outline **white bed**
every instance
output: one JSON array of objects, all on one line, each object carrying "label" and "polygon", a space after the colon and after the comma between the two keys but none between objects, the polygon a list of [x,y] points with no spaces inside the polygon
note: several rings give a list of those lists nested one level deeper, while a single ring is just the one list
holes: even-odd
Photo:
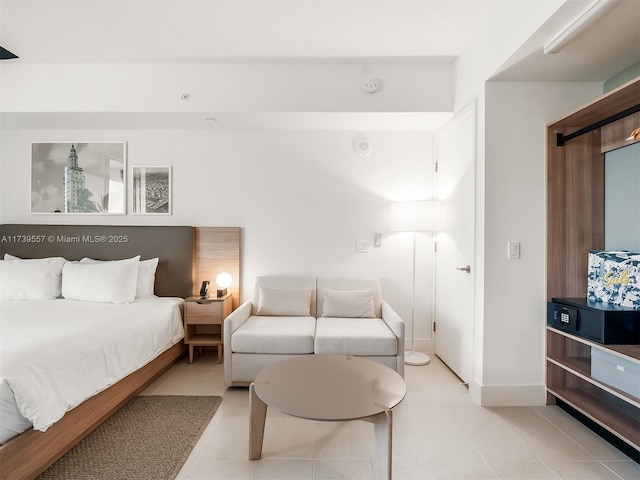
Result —
[{"label": "white bed", "polygon": [[[238,285],[231,287],[235,307],[240,297],[240,228],[224,227],[2,224],[0,231],[0,380],[0,429],[0,437],[4,440],[20,430],[26,430],[0,445],[0,479],[33,480],[185,354],[180,317],[175,306],[194,293],[194,289],[213,272],[230,272]],[[138,362],[127,366],[121,349],[114,355],[115,339],[106,339],[104,332],[114,332],[115,323],[125,328],[117,334],[124,342],[122,346]],[[150,309],[170,302],[173,321],[164,326],[146,324],[159,316]],[[70,358],[78,353],[89,354],[89,360],[70,360],[75,370],[57,363],[64,358]],[[97,311],[127,312],[124,317],[110,317],[99,324]],[[88,339],[67,338],[61,335],[87,328]],[[27,395],[43,397],[46,409],[31,403]],[[58,298],[74,299],[75,314],[67,314],[63,305],[72,303]],[[63,374],[55,380],[49,379],[48,367]],[[5,414],[7,409],[25,413],[11,419]],[[14,345],[25,344],[25,350],[13,357]],[[22,312],[36,306],[35,299],[46,311]],[[132,332],[139,327],[147,336],[142,338]],[[54,318],[69,318],[71,323],[60,323]],[[98,370],[105,376],[101,380],[92,376]],[[137,275],[130,270],[132,263],[137,265]],[[19,404],[13,403],[14,388]],[[69,383],[74,379],[82,379],[79,384]],[[152,301],[145,299],[155,295],[160,297]],[[53,393],[46,393],[45,388],[53,387]],[[13,263],[18,259],[24,259],[21,265]],[[18,332],[16,324],[26,329]]]},{"label": "white bed", "polygon": [[61,299],[29,301],[0,301],[0,420],[0,444],[33,426],[35,430],[45,431],[67,412],[88,398],[107,388],[151,361],[183,338],[183,328],[180,310],[183,300],[179,298],[156,297],[140,299],[124,304],[95,303]]}]

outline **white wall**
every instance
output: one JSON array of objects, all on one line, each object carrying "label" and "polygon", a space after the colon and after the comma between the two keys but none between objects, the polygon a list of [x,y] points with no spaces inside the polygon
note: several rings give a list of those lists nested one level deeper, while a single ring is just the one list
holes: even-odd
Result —
[{"label": "white wall", "polygon": [[[433,194],[433,135],[422,132],[366,132],[374,152],[364,159],[353,151],[354,132],[155,130],[14,130],[4,129],[0,138],[0,223],[43,223],[158,224],[242,227],[243,243],[242,267],[244,299],[250,298],[254,276],[268,274],[297,274],[382,277],[384,296],[407,322],[411,314],[412,234],[389,232],[389,210],[391,201],[430,198]],[[173,165],[173,215],[156,217],[135,215],[115,216],[30,215],[30,141],[62,141],[102,140],[127,142],[129,172],[132,165]],[[430,234],[419,234],[416,324],[416,336],[426,347],[430,338],[432,252]],[[356,253],[356,239],[370,242],[369,253]],[[382,248],[372,247],[376,231],[383,234]]]},{"label": "white wall", "polygon": [[[487,82],[485,100],[485,185],[484,254],[485,266],[482,376],[476,379],[480,383],[481,403],[485,405],[517,403],[530,405],[544,404],[545,360],[546,284],[546,125],[602,95],[602,83]],[[521,260],[507,260],[507,245],[509,241],[521,242]]]}]

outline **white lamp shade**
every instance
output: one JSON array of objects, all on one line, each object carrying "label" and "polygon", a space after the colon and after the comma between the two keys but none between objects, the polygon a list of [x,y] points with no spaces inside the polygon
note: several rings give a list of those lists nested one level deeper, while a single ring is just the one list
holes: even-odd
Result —
[{"label": "white lamp shade", "polygon": [[228,288],[231,284],[232,282],[232,278],[230,274],[226,272],[220,272],[216,277],[215,283],[218,288],[223,289]]},{"label": "white lamp shade", "polygon": [[409,202],[399,202],[391,204],[391,231],[407,232],[436,231],[438,226],[438,202],[434,201],[411,201]]}]

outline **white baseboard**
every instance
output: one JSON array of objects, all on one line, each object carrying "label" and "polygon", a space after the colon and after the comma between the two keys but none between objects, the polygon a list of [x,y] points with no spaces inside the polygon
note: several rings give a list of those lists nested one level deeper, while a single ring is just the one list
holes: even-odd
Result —
[{"label": "white baseboard", "polygon": [[546,389],[545,385],[480,385],[477,381],[473,380],[469,382],[469,390],[472,397],[479,405],[488,407],[509,406],[542,406],[546,404]]}]

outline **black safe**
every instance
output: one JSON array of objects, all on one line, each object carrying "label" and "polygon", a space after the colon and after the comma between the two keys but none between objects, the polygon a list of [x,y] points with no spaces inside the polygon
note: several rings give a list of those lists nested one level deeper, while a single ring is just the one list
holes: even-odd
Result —
[{"label": "black safe", "polygon": [[635,345],[640,344],[640,312],[631,308],[588,301],[586,298],[552,298],[547,307],[547,325],[602,344]]}]

